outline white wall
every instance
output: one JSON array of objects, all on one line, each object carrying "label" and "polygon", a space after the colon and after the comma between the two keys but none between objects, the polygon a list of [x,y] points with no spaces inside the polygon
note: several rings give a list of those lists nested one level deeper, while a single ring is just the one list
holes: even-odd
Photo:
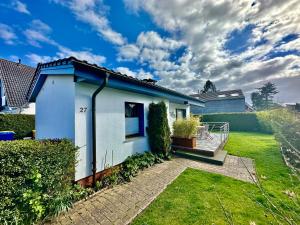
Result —
[{"label": "white wall", "polygon": [[186,117],[189,118],[190,116],[190,106],[188,105],[180,104],[170,103],[169,106],[169,119],[168,117],[169,125],[172,132],[172,129],[174,121],[176,121],[176,109],[185,109],[186,111]]},{"label": "white wall", "polygon": [[28,106],[21,109],[21,114],[23,114],[34,115],[35,113],[35,103],[29,103]]},{"label": "white wall", "polygon": [[68,138],[74,141],[74,106],[75,88],[75,84],[72,76],[48,76],[45,82],[36,99],[36,139],[53,138]]},{"label": "white wall", "polygon": [[[125,139],[125,101],[131,102],[142,103],[144,104],[144,117],[145,127],[147,127],[147,123],[148,107],[151,102],[158,102],[162,100],[158,98],[109,88],[104,88],[98,95],[96,101],[96,122],[97,152],[97,171],[102,171],[106,166],[110,166],[118,164],[124,161],[129,156],[135,153],[149,150],[147,134],[145,129],[145,136],[129,139]],[[77,180],[88,176],[92,174],[92,152],[91,143],[92,139],[91,126],[91,98],[92,94],[96,88],[96,86],[82,83],[77,83],[76,88],[75,115],[76,126],[75,124],[75,144],[80,147],[79,154],[79,162],[76,170],[75,179]],[[86,112],[80,112],[80,108],[86,108],[87,108]],[[168,101],[164,102],[168,105]]]},{"label": "white wall", "polygon": [[[187,109],[187,116],[189,116],[189,106],[170,103],[168,100],[135,93],[118,90],[105,87],[98,95],[96,101],[96,132],[97,164],[97,172],[102,171],[107,166],[112,166],[123,162],[128,156],[150,150],[149,147],[146,129],[149,104],[153,102],[158,102],[164,100],[167,106],[170,127],[176,118],[175,114],[175,110],[180,108]],[[84,83],[74,83],[72,76],[48,76],[41,90],[36,99],[36,136],[38,139],[49,138],[68,138],[74,141],[75,145],[79,147],[78,164],[76,168],[75,181],[86,177],[92,175],[92,153],[91,100],[91,96],[98,86]],[[125,138],[125,102],[134,102],[144,104],[144,114],[145,136],[128,139]]]}]

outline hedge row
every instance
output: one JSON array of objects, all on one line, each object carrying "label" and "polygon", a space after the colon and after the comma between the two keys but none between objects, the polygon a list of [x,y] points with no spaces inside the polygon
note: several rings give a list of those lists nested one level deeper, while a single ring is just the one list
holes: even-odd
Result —
[{"label": "hedge row", "polygon": [[14,114],[0,114],[0,131],[13,131],[16,133],[15,136],[16,139],[21,139],[24,137],[28,136],[32,136],[32,132],[35,128],[35,117],[34,115]]},{"label": "hedge row", "polygon": [[203,115],[202,118],[202,122],[229,122],[231,131],[238,131],[257,132],[268,133],[272,133],[272,130],[270,126],[266,123],[264,115],[264,112],[260,112],[256,113],[229,113],[215,114],[211,114]]},{"label": "hedge row", "polygon": [[42,219],[47,215],[53,215],[60,211],[65,207],[68,207],[76,196],[72,188],[72,182],[74,175],[75,159],[76,149],[70,141],[64,140],[59,141],[57,140],[40,141],[30,140],[21,140],[10,142],[0,142],[0,224],[31,224]]}]

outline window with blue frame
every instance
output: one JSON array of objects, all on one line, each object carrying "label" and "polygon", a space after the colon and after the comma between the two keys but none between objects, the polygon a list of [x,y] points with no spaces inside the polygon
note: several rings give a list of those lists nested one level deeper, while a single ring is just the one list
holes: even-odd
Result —
[{"label": "window with blue frame", "polygon": [[129,102],[125,102],[125,137],[129,137],[144,136],[144,105],[140,103]]}]

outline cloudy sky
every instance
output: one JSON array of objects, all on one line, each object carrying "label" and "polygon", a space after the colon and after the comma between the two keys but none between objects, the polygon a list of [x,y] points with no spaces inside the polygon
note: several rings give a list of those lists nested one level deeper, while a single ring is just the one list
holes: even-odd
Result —
[{"label": "cloudy sky", "polygon": [[300,102],[300,0],[252,0],[216,0],[212,1],[190,0],[125,0],[121,1],[95,0],[41,0],[37,1],[29,0],[1,0],[0,7],[0,57],[12,60],[22,59],[23,63],[35,66],[39,62],[45,62],[56,59],[71,56],[104,66],[139,78],[155,78],[159,84],[184,93],[193,93],[202,88],[207,79],[213,80],[219,90],[225,90],[242,88],[248,99],[249,93],[269,80],[276,83],[280,92],[275,100],[281,102]]}]

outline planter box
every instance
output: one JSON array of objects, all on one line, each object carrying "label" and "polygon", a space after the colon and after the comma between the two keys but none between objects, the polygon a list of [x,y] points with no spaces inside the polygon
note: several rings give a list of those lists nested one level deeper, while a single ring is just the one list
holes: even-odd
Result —
[{"label": "planter box", "polygon": [[7,141],[14,140],[14,134],[16,134],[12,131],[0,131],[0,141]]},{"label": "planter box", "polygon": [[190,138],[192,139],[184,138],[172,137],[172,144],[176,146],[180,146],[190,148],[196,148],[196,137]]}]

